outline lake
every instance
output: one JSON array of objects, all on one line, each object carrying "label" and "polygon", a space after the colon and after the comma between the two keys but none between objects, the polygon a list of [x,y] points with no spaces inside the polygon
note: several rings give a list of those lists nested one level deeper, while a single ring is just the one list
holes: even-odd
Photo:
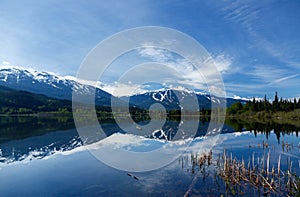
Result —
[{"label": "lake", "polygon": [[[272,167],[277,170],[278,163],[280,159],[280,167],[283,172],[290,170],[300,176],[300,141],[298,135],[299,127],[291,124],[259,123],[255,122],[247,123],[235,120],[226,121],[221,134],[213,137],[204,137],[208,126],[208,122],[191,119],[180,121],[167,121],[163,128],[166,139],[158,139],[154,135],[143,138],[123,132],[113,121],[102,121],[101,124],[107,138],[96,146],[91,145],[84,145],[74,126],[72,119],[68,118],[7,117],[3,116],[0,120],[0,190],[1,196],[165,196],[204,195],[221,196],[236,195],[253,196],[262,194],[280,196],[288,194],[288,190],[269,192],[264,188],[258,189],[250,183],[243,186],[232,186],[220,174],[221,159],[225,154],[234,160],[251,165],[263,164],[264,168],[269,167],[268,171],[272,171]],[[174,137],[174,130],[181,124],[191,125],[197,124],[199,126],[194,138],[189,140],[189,145],[181,155],[165,166],[151,171],[144,172],[124,171],[113,168],[100,161],[91,152],[91,146],[93,150],[102,149],[103,154],[109,154],[111,150],[105,148],[113,142],[116,149],[137,152],[146,152],[152,149],[157,149],[168,140]],[[139,130],[138,125],[127,124],[128,129]],[[171,147],[182,148],[180,143],[174,143]],[[128,158],[121,158],[125,166]],[[201,162],[204,155],[206,160],[202,164]]]}]

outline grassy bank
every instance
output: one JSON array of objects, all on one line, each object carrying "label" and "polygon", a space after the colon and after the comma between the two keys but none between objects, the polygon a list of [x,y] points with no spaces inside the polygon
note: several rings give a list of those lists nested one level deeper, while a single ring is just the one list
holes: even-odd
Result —
[{"label": "grassy bank", "polygon": [[275,112],[260,111],[258,112],[249,111],[241,112],[234,114],[227,114],[226,119],[228,120],[235,119],[245,123],[254,122],[266,124],[270,123],[283,124],[288,124],[293,125],[297,127],[300,127],[300,109],[296,109],[296,110],[288,112],[281,111]]}]

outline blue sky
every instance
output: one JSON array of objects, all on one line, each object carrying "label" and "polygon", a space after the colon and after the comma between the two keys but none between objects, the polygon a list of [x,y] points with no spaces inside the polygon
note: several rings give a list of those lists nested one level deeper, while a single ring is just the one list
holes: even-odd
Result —
[{"label": "blue sky", "polygon": [[142,26],[161,26],[173,28],[183,32],[191,36],[204,46],[214,59],[222,75],[228,97],[238,95],[242,97],[262,97],[266,94],[273,99],[274,92],[278,91],[280,96],[287,97],[300,97],[300,11],[300,1],[294,1],[166,1],[144,1],[140,0],[132,1],[92,1],[79,0],[75,1],[67,0],[61,1],[57,0],[29,1],[0,0],[0,62],[8,62],[12,65],[35,68],[35,69],[55,72],[64,75],[75,75],[82,61],[89,51],[101,41],[114,33],[130,28]]}]

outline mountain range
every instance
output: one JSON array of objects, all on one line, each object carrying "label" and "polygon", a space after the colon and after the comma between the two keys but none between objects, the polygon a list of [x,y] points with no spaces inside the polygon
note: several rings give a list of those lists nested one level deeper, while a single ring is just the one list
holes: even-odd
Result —
[{"label": "mountain range", "polygon": [[61,77],[55,74],[46,72],[30,71],[25,69],[15,68],[5,68],[0,70],[0,86],[11,88],[16,90],[20,90],[43,95],[57,99],[72,100],[72,95],[73,89],[77,92],[84,95],[88,95],[95,91],[95,100],[97,105],[106,106],[110,106],[111,94],[108,93],[98,88],[80,83],[73,79],[69,79],[68,77]]},{"label": "mountain range", "polygon": [[[167,110],[176,109],[180,109],[181,105],[179,104],[182,102],[189,103],[190,99],[192,99],[192,95],[196,95],[199,103],[199,109],[209,109],[211,105],[211,102],[220,103],[220,99],[223,99],[212,95],[195,93],[191,90],[174,90],[166,89],[148,92],[140,94],[124,97],[115,97],[100,88],[90,85],[80,83],[73,77],[62,77],[52,73],[34,71],[18,68],[2,68],[0,71],[0,89],[9,88],[19,91],[25,91],[29,93],[44,95],[51,98],[66,100],[72,100],[72,94],[73,90],[84,95],[90,95],[95,90],[95,103],[99,106],[110,106],[112,96],[117,101],[116,103],[121,106],[126,105],[125,101],[129,103],[132,106],[144,109],[149,109],[150,106],[155,103],[161,103]],[[238,101],[245,102],[245,100],[238,99],[226,98],[227,106],[229,106]],[[185,110],[192,110],[188,105]]]},{"label": "mountain range", "polygon": [[[182,89],[178,90],[174,89],[164,89],[166,90],[161,90],[148,92],[143,94],[139,94],[126,97],[121,97],[120,99],[130,103],[131,106],[135,106],[144,109],[149,109],[151,105],[155,103],[159,103],[163,105],[167,110],[186,110],[190,111],[194,110],[195,106],[188,103],[193,103],[196,97],[199,105],[197,106],[199,110],[204,109],[210,109],[212,102],[217,105],[222,105],[222,98],[215,96],[207,94],[196,93],[193,91],[186,89]],[[226,103],[227,107],[238,101],[244,103],[247,101],[239,99],[227,98]],[[184,108],[181,103],[185,103]]]}]

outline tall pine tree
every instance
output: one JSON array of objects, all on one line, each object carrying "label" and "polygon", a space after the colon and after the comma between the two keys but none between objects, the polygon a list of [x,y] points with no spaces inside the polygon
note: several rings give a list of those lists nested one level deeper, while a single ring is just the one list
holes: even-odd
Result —
[{"label": "tall pine tree", "polygon": [[273,111],[278,111],[278,97],[277,92],[276,90],[275,97],[273,102],[273,106],[271,107],[273,107]]}]

